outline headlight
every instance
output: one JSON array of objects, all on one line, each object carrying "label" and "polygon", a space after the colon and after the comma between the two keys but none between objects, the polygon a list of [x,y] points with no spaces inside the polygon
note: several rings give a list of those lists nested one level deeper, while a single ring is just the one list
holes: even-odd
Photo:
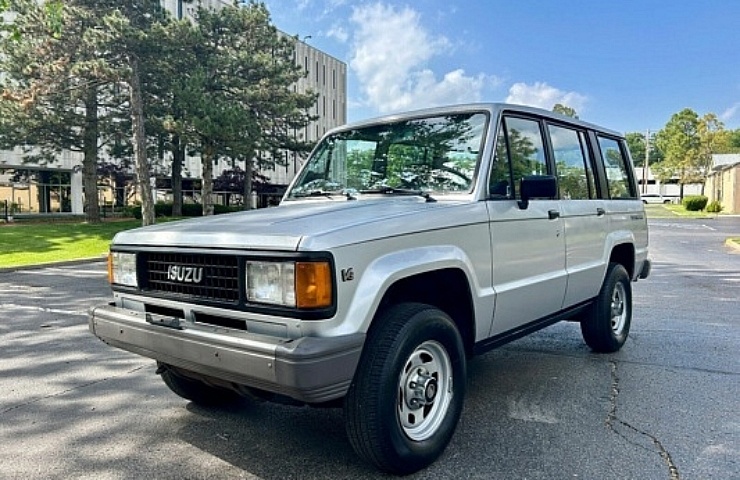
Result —
[{"label": "headlight", "polygon": [[110,252],[108,258],[108,276],[110,284],[116,284],[134,287],[138,286],[136,271],[136,254],[119,252]]},{"label": "headlight", "polygon": [[332,286],[330,265],[327,261],[307,262],[284,262],[248,261],[246,265],[246,272],[247,298],[249,302],[272,304],[288,307],[307,308],[319,308],[330,307],[332,300]]}]

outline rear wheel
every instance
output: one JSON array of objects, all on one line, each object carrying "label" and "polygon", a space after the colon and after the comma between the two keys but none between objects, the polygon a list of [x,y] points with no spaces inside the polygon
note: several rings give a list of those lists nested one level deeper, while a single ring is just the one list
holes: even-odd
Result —
[{"label": "rear wheel", "polygon": [[586,343],[593,351],[607,353],[618,351],[627,340],[631,323],[632,311],[632,296],[630,279],[625,267],[617,263],[610,263],[600,293],[581,322],[581,332]]},{"label": "rear wheel", "polygon": [[210,385],[198,380],[183,375],[172,369],[169,365],[158,362],[158,372],[169,389],[181,397],[203,406],[215,406],[224,405],[236,402],[241,396],[234,391],[224,388]]},{"label": "rear wheel", "polygon": [[358,454],[381,470],[396,474],[408,474],[426,467],[439,457],[451,439],[460,416],[465,391],[466,371],[464,347],[458,331],[452,320],[443,312],[429,305],[409,303],[394,306],[378,319],[369,333],[365,348],[352,384],[345,400],[345,421],[349,439]]}]

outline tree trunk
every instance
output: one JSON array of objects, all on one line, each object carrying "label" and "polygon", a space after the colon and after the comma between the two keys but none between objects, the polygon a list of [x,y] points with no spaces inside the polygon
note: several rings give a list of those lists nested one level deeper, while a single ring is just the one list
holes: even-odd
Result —
[{"label": "tree trunk", "polygon": [[205,143],[201,156],[202,166],[202,188],[201,192],[202,200],[202,212],[203,216],[210,216],[214,214],[214,208],[212,195],[213,189],[213,161],[215,152],[213,146],[208,142]]},{"label": "tree trunk", "polygon": [[181,143],[181,139],[179,135],[175,134],[172,138],[173,151],[172,174],[172,191],[173,197],[172,216],[177,217],[182,217],[182,172],[185,156],[185,147]]},{"label": "tree trunk", "polygon": [[86,93],[85,106],[85,123],[83,135],[83,182],[84,200],[85,220],[89,223],[100,223],[100,214],[97,183],[98,130],[98,112],[97,87],[89,87]]},{"label": "tree trunk", "polygon": [[128,58],[131,71],[131,75],[129,84],[130,92],[131,113],[133,136],[134,158],[136,167],[137,181],[142,204],[142,226],[155,224],[155,214],[150,179],[150,170],[147,157],[142,92],[138,58],[133,55]]}]

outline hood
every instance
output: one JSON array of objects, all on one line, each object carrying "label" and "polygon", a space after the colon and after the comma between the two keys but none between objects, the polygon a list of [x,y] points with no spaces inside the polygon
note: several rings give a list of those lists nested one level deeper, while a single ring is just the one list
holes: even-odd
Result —
[{"label": "hood", "polygon": [[[430,211],[443,212],[461,202],[428,202],[418,197],[398,197],[367,200],[313,200],[285,202],[276,207],[159,224],[118,233],[113,240],[113,246],[159,246],[296,251],[305,249],[324,248],[365,241],[375,238],[417,230]],[[448,214],[443,217],[454,217]]]}]

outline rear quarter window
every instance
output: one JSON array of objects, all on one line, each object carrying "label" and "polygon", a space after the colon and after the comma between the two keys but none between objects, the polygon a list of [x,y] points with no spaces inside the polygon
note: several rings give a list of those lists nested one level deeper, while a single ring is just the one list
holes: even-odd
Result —
[{"label": "rear quarter window", "polygon": [[621,146],[619,140],[613,138],[601,136],[597,136],[604,168],[609,196],[612,199],[634,199],[638,197],[634,183],[631,178],[629,164],[629,160]]}]

